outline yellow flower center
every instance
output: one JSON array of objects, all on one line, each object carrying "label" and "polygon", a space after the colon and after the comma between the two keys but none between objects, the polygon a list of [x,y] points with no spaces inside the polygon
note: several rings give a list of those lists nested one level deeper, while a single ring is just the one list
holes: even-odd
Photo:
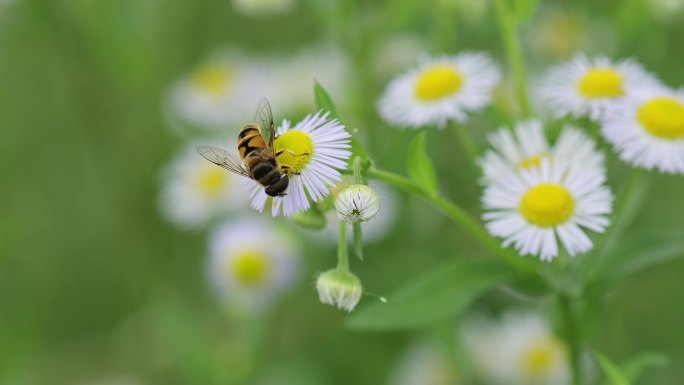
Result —
[{"label": "yellow flower center", "polygon": [[229,174],[224,170],[212,165],[210,165],[200,170],[197,176],[196,182],[199,189],[202,193],[209,197],[214,197],[219,194],[228,182]]},{"label": "yellow flower center", "polygon": [[550,155],[545,153],[531,156],[530,156],[521,160],[517,165],[517,170],[523,170],[531,168],[540,168],[542,160],[546,159],[550,161]]},{"label": "yellow flower center", "polygon": [[525,350],[521,357],[521,362],[523,370],[531,377],[541,377],[548,373],[554,362],[558,360],[559,356],[563,354],[563,348],[558,342],[552,339],[535,342]]},{"label": "yellow flower center", "polygon": [[236,255],[232,261],[232,265],[229,268],[236,280],[240,283],[247,286],[254,286],[263,282],[266,278],[269,272],[269,262],[267,256],[262,252],[255,250],[245,250]]},{"label": "yellow flower center", "polygon": [[614,70],[609,68],[592,68],[580,79],[577,86],[580,94],[581,95],[587,98],[614,98],[622,96],[624,94],[623,85],[623,78],[621,74]]},{"label": "yellow flower center", "polygon": [[290,130],[279,136],[275,141],[275,147],[277,152],[286,150],[276,158],[281,165],[290,167],[287,173],[298,173],[302,171],[310,161],[314,150],[314,144],[310,135],[305,132],[297,130]]},{"label": "yellow flower center", "polygon": [[454,93],[462,87],[464,80],[463,75],[458,71],[452,67],[447,65],[436,65],[422,71],[417,81],[415,88],[415,94],[417,99],[421,101],[428,102],[441,99]]},{"label": "yellow flower center", "polygon": [[659,138],[674,140],[684,138],[684,105],[678,100],[668,97],[659,97],[651,100],[643,104],[638,110],[637,117],[642,126],[651,134]]},{"label": "yellow flower center", "polygon": [[226,90],[226,86],[232,77],[230,71],[224,66],[216,64],[208,65],[195,72],[191,77],[191,82],[193,86],[202,91],[215,96],[220,96],[224,94]]},{"label": "yellow flower center", "polygon": [[530,188],[524,195],[521,200],[519,207],[521,214],[531,223],[544,227],[554,226],[563,223],[573,214],[575,206],[575,200],[567,189],[562,185],[550,183],[543,183]]}]

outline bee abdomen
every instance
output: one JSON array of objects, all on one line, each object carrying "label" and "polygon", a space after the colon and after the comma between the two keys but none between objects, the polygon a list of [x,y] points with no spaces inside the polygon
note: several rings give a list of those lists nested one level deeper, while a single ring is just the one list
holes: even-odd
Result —
[{"label": "bee abdomen", "polygon": [[247,126],[238,134],[238,150],[242,159],[246,158],[251,154],[258,150],[266,148],[266,143],[263,138],[259,129],[255,126]]},{"label": "bee abdomen", "polygon": [[251,168],[251,172],[252,176],[256,181],[265,186],[268,186],[275,183],[280,179],[281,175],[277,168],[270,162],[263,161],[258,163]]}]

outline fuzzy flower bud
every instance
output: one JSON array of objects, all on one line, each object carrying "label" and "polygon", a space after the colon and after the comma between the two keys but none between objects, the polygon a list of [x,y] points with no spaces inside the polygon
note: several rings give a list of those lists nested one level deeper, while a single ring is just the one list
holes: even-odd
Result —
[{"label": "fuzzy flower bud", "polygon": [[373,219],[380,209],[380,200],[378,194],[369,186],[358,184],[349,186],[340,193],[335,201],[335,205],[339,219],[346,222],[367,222]]},{"label": "fuzzy flower bud", "polygon": [[360,300],[363,290],[360,280],[351,272],[332,269],[319,275],[316,282],[316,286],[321,303],[331,305],[348,312],[352,311]]}]

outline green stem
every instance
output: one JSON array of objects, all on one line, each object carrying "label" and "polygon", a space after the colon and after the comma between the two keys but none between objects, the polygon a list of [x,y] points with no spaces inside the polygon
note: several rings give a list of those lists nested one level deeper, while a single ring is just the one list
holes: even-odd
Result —
[{"label": "green stem", "polygon": [[349,264],[347,248],[347,243],[346,228],[347,230],[346,222],[340,220],[339,225],[339,232],[338,249],[337,258],[338,256],[337,270],[345,272],[349,272]]},{"label": "green stem", "polygon": [[362,234],[361,223],[357,222],[352,224],[353,228],[353,232],[354,248],[355,255],[361,260],[363,260],[363,255]]},{"label": "green stem", "polygon": [[363,179],[361,171],[361,164],[362,160],[361,157],[357,156],[354,158],[353,167],[353,174],[355,181],[356,184],[363,184]]},{"label": "green stem", "polygon": [[453,124],[454,130],[466,152],[469,158],[474,161],[479,158],[479,152],[478,148],[469,132],[468,132],[466,127],[462,124]]},{"label": "green stem", "polygon": [[581,342],[579,333],[577,320],[574,312],[573,305],[569,297],[562,295],[558,298],[565,329],[566,341],[569,350],[573,385],[582,385],[581,349]]},{"label": "green stem", "polygon": [[514,14],[508,9],[508,0],[495,0],[495,5],[497,17],[507,58],[508,63],[512,72],[514,80],[522,117],[526,118],[531,116],[530,100],[528,95],[525,66],[519,39],[517,35],[517,23]]},{"label": "green stem", "polygon": [[482,245],[511,266],[522,272],[531,273],[537,269],[528,261],[500,247],[499,243],[492,238],[482,227],[478,221],[453,202],[427,191],[420,185],[412,180],[397,174],[371,167],[368,171],[369,176],[381,180],[418,196],[446,215],[465,230],[482,244]]}]

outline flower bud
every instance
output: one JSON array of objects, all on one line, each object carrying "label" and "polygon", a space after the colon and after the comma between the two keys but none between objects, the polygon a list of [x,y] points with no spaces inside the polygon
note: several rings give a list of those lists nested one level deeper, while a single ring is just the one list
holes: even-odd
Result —
[{"label": "flower bud", "polygon": [[367,222],[373,219],[380,209],[380,200],[378,194],[369,186],[358,184],[350,186],[341,192],[335,201],[335,205],[339,219],[346,222]]},{"label": "flower bud", "polygon": [[352,311],[359,301],[363,292],[363,288],[359,279],[351,272],[334,269],[320,274],[317,279],[316,286],[321,303],[331,305],[348,312]]}]

